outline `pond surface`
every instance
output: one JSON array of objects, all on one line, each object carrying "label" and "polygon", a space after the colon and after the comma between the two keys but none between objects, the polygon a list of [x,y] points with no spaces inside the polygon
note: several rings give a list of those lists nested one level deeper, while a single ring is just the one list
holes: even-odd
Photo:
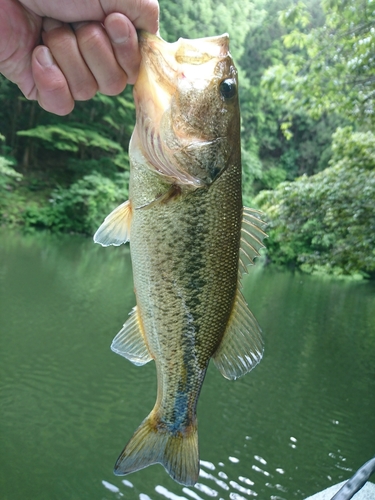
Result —
[{"label": "pond surface", "polygon": [[214,367],[210,366],[198,407],[200,448],[202,464],[200,482],[194,487],[186,488],[174,483],[159,464],[122,478],[113,476],[112,469],[116,458],[131,435],[153,406],[156,392],[156,377],[153,362],[139,368],[110,351],[110,343],[135,303],[128,247],[104,249],[85,239],[44,235],[22,236],[1,232],[0,238],[0,500],[108,500],[122,498],[145,500],[182,499],[248,499],[257,496],[260,500],[301,499],[344,479],[375,454],[375,284],[299,275],[254,267],[245,281],[244,293],[264,332],[265,358],[253,372],[234,382],[225,380]]}]

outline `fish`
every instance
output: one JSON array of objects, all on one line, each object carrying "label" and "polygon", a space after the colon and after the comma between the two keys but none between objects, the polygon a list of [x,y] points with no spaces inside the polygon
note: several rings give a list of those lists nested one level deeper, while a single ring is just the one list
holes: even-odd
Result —
[{"label": "fish", "polygon": [[170,44],[156,35],[140,32],[141,67],[133,92],[136,110],[136,122],[129,146],[130,170],[129,199],[108,215],[93,237],[94,241],[104,246],[117,246],[129,241],[132,265],[136,305],[122,328],[112,342],[111,349],[139,366],[154,360],[157,374],[157,394],[155,406],[135,432],[117,460],[114,470],[115,475],[125,475],[159,462],[175,481],[184,485],[195,485],[199,476],[199,453],[196,409],[200,392],[211,358],[224,377],[235,380],[249,371],[262,360],[263,344],[260,326],[249,309],[241,291],[241,279],[263,246],[265,223],[257,210],[243,207],[241,185],[240,115],[237,71],[229,51],[229,38],[228,34],[200,39],[182,39]]}]

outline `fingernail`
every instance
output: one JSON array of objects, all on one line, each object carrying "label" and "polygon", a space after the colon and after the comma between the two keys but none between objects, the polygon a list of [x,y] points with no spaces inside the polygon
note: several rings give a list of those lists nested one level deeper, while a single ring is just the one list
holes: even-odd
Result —
[{"label": "fingernail", "polygon": [[118,44],[122,44],[126,42],[129,38],[129,32],[127,28],[128,27],[125,27],[123,23],[111,22],[107,28],[107,31],[110,38],[112,42]]},{"label": "fingernail", "polygon": [[40,65],[46,68],[50,67],[54,65],[54,61],[52,55],[50,51],[47,47],[39,47],[39,48],[36,53],[35,56]]}]

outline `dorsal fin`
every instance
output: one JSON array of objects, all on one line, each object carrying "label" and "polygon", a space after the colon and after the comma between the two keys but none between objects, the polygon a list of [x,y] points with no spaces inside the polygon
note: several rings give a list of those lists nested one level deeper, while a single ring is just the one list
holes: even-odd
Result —
[{"label": "dorsal fin", "polygon": [[263,344],[261,336],[261,330],[255,318],[249,309],[241,292],[237,289],[237,294],[231,316],[226,330],[222,340],[218,348],[213,357],[215,364],[225,378],[231,379],[235,379],[247,373],[258,364],[262,357],[263,349]]},{"label": "dorsal fin", "polygon": [[112,351],[123,356],[129,360],[134,364],[138,366],[145,364],[153,359],[148,349],[143,332],[142,324],[139,315],[137,306],[131,311],[129,319],[126,322],[123,327],[113,340],[111,347]]},{"label": "dorsal fin", "polygon": [[260,218],[261,212],[243,206],[243,214],[241,234],[240,256],[239,261],[239,270],[240,276],[247,272],[247,266],[254,264],[254,259],[260,255],[259,250],[264,247],[263,240],[267,236],[264,230],[266,223]]},{"label": "dorsal fin", "polygon": [[120,205],[109,214],[96,232],[93,239],[95,243],[99,243],[103,246],[109,246],[111,245],[118,246],[130,240],[130,231],[132,216],[132,206],[129,200],[128,200]]}]

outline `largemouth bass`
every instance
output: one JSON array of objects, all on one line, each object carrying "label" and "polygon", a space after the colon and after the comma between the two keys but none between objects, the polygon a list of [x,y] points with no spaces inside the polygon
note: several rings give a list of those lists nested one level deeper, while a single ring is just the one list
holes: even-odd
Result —
[{"label": "largemouth bass", "polygon": [[136,109],[136,123],[129,149],[131,168],[130,173],[129,200],[118,207],[107,217],[94,236],[94,240],[104,246],[122,244],[129,240],[137,305],[112,344],[112,349],[138,366],[154,360],[156,365],[158,386],[156,404],[125,447],[115,464],[115,474],[124,475],[160,462],[172,477],[181,484],[193,485],[199,477],[199,460],[196,407],[209,362],[211,357],[225,378],[234,379],[248,372],[260,361],[262,354],[261,332],[240,291],[240,279],[263,245],[264,224],[257,211],[242,207],[241,182],[240,127],[237,73],[229,51],[229,35],[192,40],[181,39],[169,44],[157,36],[141,32],[139,41],[142,57],[140,73],[134,89]]}]

